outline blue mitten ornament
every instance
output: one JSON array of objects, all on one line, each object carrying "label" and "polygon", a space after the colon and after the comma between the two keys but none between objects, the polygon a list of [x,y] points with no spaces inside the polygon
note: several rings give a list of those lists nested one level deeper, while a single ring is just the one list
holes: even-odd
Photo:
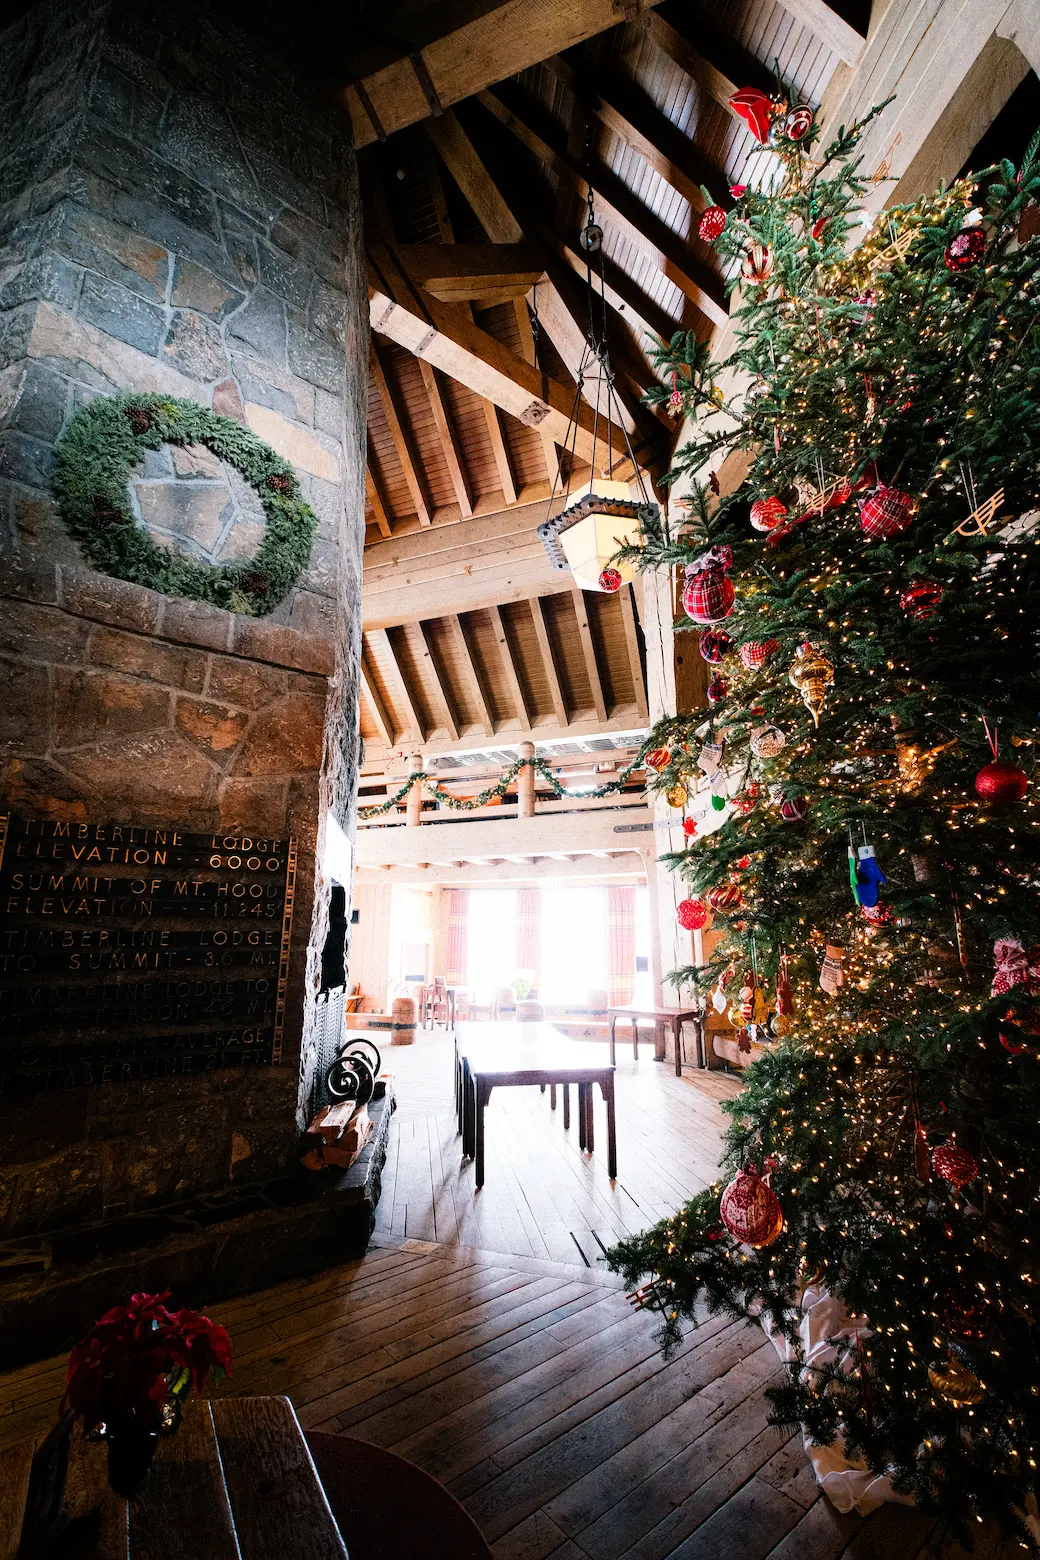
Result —
[{"label": "blue mitten ornament", "polygon": [[856,879],[852,889],[858,904],[862,907],[871,908],[877,906],[880,886],[888,881],[876,860],[874,846],[864,845],[858,848],[858,861],[856,865]]}]

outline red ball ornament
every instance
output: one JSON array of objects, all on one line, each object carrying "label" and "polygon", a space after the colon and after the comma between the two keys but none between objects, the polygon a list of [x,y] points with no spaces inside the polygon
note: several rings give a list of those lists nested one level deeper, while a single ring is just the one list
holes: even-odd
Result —
[{"label": "red ball ornament", "polygon": [[724,620],[732,612],[735,599],[734,585],[726,572],[732,563],[732,552],[728,547],[722,546],[711,550],[686,568],[682,602],[687,615],[696,623],[708,625]]},{"label": "red ball ornament", "polygon": [[764,666],[769,657],[779,649],[779,643],[774,639],[770,638],[763,642],[747,642],[739,648],[739,657],[743,665],[750,670],[756,670]]},{"label": "red ball ornament", "polygon": [[709,908],[699,899],[684,899],[677,906],[676,914],[680,925],[690,931],[702,929],[707,923],[709,916]]},{"label": "red ball ornament", "polygon": [[757,1249],[769,1246],[779,1237],[784,1227],[783,1211],[779,1200],[766,1179],[760,1175],[754,1165],[749,1165],[746,1170],[741,1171],[726,1188],[720,1201],[720,1216],[727,1229],[736,1240]]},{"label": "red ball ornament", "polygon": [[979,1173],[979,1164],[974,1156],[953,1142],[935,1148],[932,1155],[932,1166],[938,1176],[958,1191],[976,1179]]},{"label": "red ball ornament", "polygon": [[756,530],[767,532],[776,528],[787,516],[786,506],[775,496],[757,500],[750,507],[750,522]]},{"label": "red ball ornament", "polygon": [[808,801],[804,796],[792,799],[786,800],[781,804],[780,813],[783,820],[788,822],[804,820],[808,811]]},{"label": "red ball ornament", "polygon": [[722,662],[726,654],[733,648],[734,642],[730,636],[722,631],[708,629],[701,634],[698,642],[700,654],[704,660],[710,664],[718,664]]},{"label": "red ball ornament", "polygon": [[912,582],[900,596],[899,605],[910,616],[919,620],[924,620],[933,616],[935,609],[944,596],[944,589],[940,584],[926,579],[919,579]]},{"label": "red ball ornament", "polygon": [[860,505],[860,526],[865,535],[872,540],[883,540],[900,533],[909,527],[913,518],[915,506],[912,497],[907,493],[896,488],[879,485]]},{"label": "red ball ornament", "polygon": [[1025,797],[1029,783],[1028,776],[1019,766],[1008,760],[995,760],[982,768],[975,777],[975,787],[977,796],[995,806],[1009,806],[1021,802]]},{"label": "red ball ornament", "polygon": [[713,705],[721,702],[728,696],[730,689],[729,681],[716,671],[710,680],[706,691],[708,702]]},{"label": "red ball ornament", "polygon": [[708,243],[712,243],[721,235],[725,228],[727,219],[725,210],[717,205],[711,205],[702,213],[698,226],[698,234],[701,240]]},{"label": "red ball ornament", "polygon": [[622,577],[619,570],[608,565],[600,572],[599,579],[600,588],[607,593],[616,593],[622,585]]},{"label": "red ball ornament", "polygon": [[803,104],[795,107],[789,111],[783,123],[783,133],[786,139],[796,144],[805,138],[814,123],[814,112],[810,106]]},{"label": "red ball ornament", "polygon": [[649,751],[645,758],[645,766],[659,772],[667,767],[671,760],[671,755],[669,750],[664,747]]},{"label": "red ball ornament", "polygon": [[986,248],[986,236],[980,226],[971,226],[963,229],[950,240],[944,252],[944,260],[947,267],[953,273],[963,272],[973,267],[983,258]]},{"label": "red ball ornament", "polygon": [[873,926],[882,926],[891,924],[894,918],[891,907],[880,901],[872,906],[861,906],[861,916]]},{"label": "red ball ornament", "polygon": [[738,885],[730,884],[721,884],[709,890],[705,897],[710,908],[721,913],[727,913],[739,909],[743,902],[743,891]]}]

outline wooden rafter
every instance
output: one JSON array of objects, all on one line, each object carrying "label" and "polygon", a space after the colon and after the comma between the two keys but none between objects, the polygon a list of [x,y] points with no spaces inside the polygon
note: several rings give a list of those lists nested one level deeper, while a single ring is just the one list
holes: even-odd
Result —
[{"label": "wooden rafter", "polygon": [[461,452],[458,444],[448,408],[445,404],[435,368],[424,360],[419,359],[419,364],[430,405],[436,431],[461,514],[466,519],[473,513],[472,499]]},{"label": "wooden rafter", "polygon": [[521,729],[528,731],[532,728],[522,682],[509,640],[501,609],[498,605],[490,609],[495,637],[499,648],[503,670],[510,690]]},{"label": "wooden rafter", "polygon": [[[525,299],[516,299],[514,303],[514,312],[520,337],[522,352],[526,360],[533,365],[537,362],[536,346],[532,327],[531,316]],[[539,429],[549,482],[555,486],[560,476],[559,451],[550,432]]]},{"label": "wooden rafter", "polygon": [[373,645],[378,644],[382,651],[382,663],[387,667],[394,694],[409,723],[407,734],[416,737],[419,742],[424,742],[427,735],[415,706],[411,691],[400,665],[388,630],[378,629],[370,632],[367,636]]},{"label": "wooden rafter", "polygon": [[[489,171],[481,155],[453,113],[429,125],[428,131],[456,182],[493,242],[513,245],[524,237],[524,226],[518,215],[518,207],[512,192],[508,198]],[[585,345],[584,331],[558,292],[553,281],[541,285],[538,306],[553,344],[572,376],[577,379]],[[595,391],[590,383],[586,388],[586,401],[590,407],[595,405]],[[630,433],[637,423],[628,408],[627,426]],[[557,434],[554,442],[563,442]]]},{"label": "wooden rafter", "polygon": [[698,212],[707,205],[700,185],[706,184],[721,196],[727,182],[724,175],[701,158],[689,138],[681,133],[654,105],[616,77],[597,71],[594,78],[559,55],[544,62],[563,83],[588,101],[600,122],[636,153]]},{"label": "wooden rafter", "polygon": [[[730,101],[738,89],[738,84],[686,38],[670,21],[656,13],[648,13],[643,20],[644,29],[654,45],[688,75],[736,119],[743,124],[730,105]],[[759,67],[752,76],[747,76],[741,84],[768,89],[769,77],[764,67]]]},{"label": "wooden rafter", "polygon": [[783,8],[812,31],[823,45],[836,55],[845,64],[855,67],[863,52],[866,40],[824,0],[782,0]]},{"label": "wooden rafter", "polygon": [[576,588],[571,592],[586,669],[590,683],[594,709],[599,720],[606,722],[608,717],[599,665],[583,592]]},{"label": "wooden rafter", "polygon": [[[391,246],[370,247],[369,299],[372,328],[461,383],[530,427],[544,426],[563,444],[574,408],[573,392],[540,372],[476,325],[461,306],[447,305],[416,289],[396,263]],[[584,403],[577,410],[576,452],[586,461],[591,457],[596,420],[594,410]],[[624,432],[615,426],[610,440],[617,455],[625,454]]]},{"label": "wooden rafter", "polygon": [[483,307],[524,296],[539,279],[542,269],[530,244],[491,243],[487,244],[468,244],[398,245],[395,249],[397,259],[408,276],[435,297],[446,303],[477,302]]},{"label": "wooden rafter", "polygon": [[421,476],[421,465],[409,431],[399,409],[375,342],[370,341],[370,367],[392,438],[416,512],[422,525],[429,526],[432,522],[432,504]]},{"label": "wooden rafter", "polygon": [[392,716],[381,699],[375,684],[368,672],[362,656],[360,671],[363,688],[378,728],[387,746],[392,748],[395,744],[395,736]]},{"label": "wooden rafter", "polygon": [[640,649],[632,586],[624,585],[619,593],[619,602],[622,615],[629,665],[633,683],[635,700],[640,716],[645,719],[649,718],[647,695],[643,665]]},{"label": "wooden rafter", "polygon": [[447,619],[458,652],[458,662],[469,685],[470,693],[478,712],[478,719],[487,737],[494,736],[495,728],[489,694],[482,672],[472,652],[461,617],[455,616]]},{"label": "wooden rafter", "polygon": [[441,722],[455,741],[459,740],[459,727],[445,683],[433,654],[428,626],[421,621],[417,626],[422,646],[422,659],[428,671],[438,712]]},{"label": "wooden rafter", "polygon": [[366,498],[373,511],[380,534],[385,538],[390,538],[392,534],[392,527],[388,507],[383,495],[377,478],[371,467],[366,465]]},{"label": "wooden rafter", "polygon": [[588,169],[574,160],[566,150],[552,145],[528,122],[526,107],[522,115],[506,104],[495,91],[480,92],[479,102],[546,166],[567,182],[582,201],[588,198],[590,184],[601,210],[610,216],[714,325],[722,325],[729,319],[722,281],[692,254],[676,234],[633,195],[618,176],[601,164]]},{"label": "wooden rafter", "polygon": [[353,124],[355,146],[363,147],[408,125],[425,120],[492,83],[522,71],[552,53],[573,46],[654,4],[657,0],[633,0],[621,8],[615,0],[507,0],[485,14],[426,45],[421,51],[387,66],[344,90],[341,97]]},{"label": "wooden rafter", "polygon": [[550,633],[546,603],[542,598],[535,598],[531,603],[533,624],[544,671],[549,687],[556,719],[561,728],[566,728],[569,722],[569,714]]}]

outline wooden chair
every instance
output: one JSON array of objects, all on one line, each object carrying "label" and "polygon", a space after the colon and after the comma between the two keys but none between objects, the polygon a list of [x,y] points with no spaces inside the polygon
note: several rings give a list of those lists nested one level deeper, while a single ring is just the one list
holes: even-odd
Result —
[{"label": "wooden chair", "polygon": [[450,1027],[450,1002],[445,978],[438,976],[426,988],[426,1004],[424,1016],[424,1027],[435,1027],[440,1023],[446,1028]]},{"label": "wooden chair", "polygon": [[497,1020],[513,1021],[516,1015],[517,1001],[517,994],[514,986],[503,986],[496,990],[493,1002],[492,1019]]}]

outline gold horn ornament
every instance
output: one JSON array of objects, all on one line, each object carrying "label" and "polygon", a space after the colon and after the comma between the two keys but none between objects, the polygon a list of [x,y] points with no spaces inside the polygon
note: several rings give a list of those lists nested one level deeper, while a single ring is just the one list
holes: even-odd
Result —
[{"label": "gold horn ornament", "polygon": [[834,667],[822,654],[818,647],[807,643],[799,647],[789,673],[789,681],[800,692],[803,702],[813,716],[814,725],[818,727],[820,714],[824,708],[828,687],[834,682]]}]

